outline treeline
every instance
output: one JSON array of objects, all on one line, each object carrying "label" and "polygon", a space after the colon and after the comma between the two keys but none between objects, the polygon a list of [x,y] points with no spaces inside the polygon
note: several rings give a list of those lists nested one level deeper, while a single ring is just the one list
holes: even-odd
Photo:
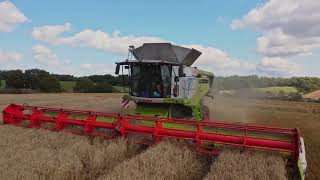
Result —
[{"label": "treeline", "polygon": [[114,90],[112,86],[128,86],[128,76],[124,75],[124,76],[121,75],[117,76],[113,76],[109,74],[103,75],[95,75],[79,77],[75,77],[71,75],[61,75],[56,74],[52,75],[61,81],[75,81],[76,85],[73,89],[74,92],[89,93],[106,93],[113,92]]},{"label": "treeline", "polygon": [[[63,92],[64,90],[61,85],[60,81],[70,81],[77,82],[72,92],[97,93],[106,93],[113,92],[112,86],[116,86],[128,85],[128,76],[122,76],[102,75],[96,75],[81,77],[76,77],[71,75],[67,75],[51,74],[46,71],[37,69],[24,70],[26,71],[18,70],[0,71],[0,80],[6,80],[6,88],[1,90],[1,92],[6,93],[24,93],[45,92],[49,93],[56,92]],[[1,87],[1,81],[0,82]]]},{"label": "treeline", "polygon": [[54,77],[61,81],[73,81],[88,80],[94,83],[107,83],[113,86],[128,86],[128,76],[126,75],[113,76],[109,74],[103,75],[93,75],[89,76],[77,77],[70,75],[65,75],[53,74]]},{"label": "treeline", "polygon": [[288,86],[297,88],[298,92],[305,93],[314,91],[320,89],[320,78],[314,77],[297,77],[285,78],[265,77],[261,77],[254,75],[250,75],[252,76],[240,76],[220,77],[216,77],[215,80],[215,87],[220,90],[231,90],[235,89],[252,88],[256,88],[273,87],[277,86],[281,87]]},{"label": "treeline", "polygon": [[18,93],[22,91],[25,92],[31,92],[30,90],[34,91],[35,92],[61,92],[61,88],[59,80],[49,73],[43,70],[35,69],[32,69],[28,70],[24,70],[26,71],[18,70],[0,71],[0,79],[5,80],[6,84],[6,87],[5,92],[12,93]]},{"label": "treeline", "polygon": [[[0,80],[6,80],[6,88],[23,89],[29,89],[42,92],[59,92],[63,91],[60,81],[71,81],[76,82],[76,86],[73,88],[74,92],[112,92],[112,86],[129,86],[128,75],[120,76],[114,76],[109,74],[103,75],[94,75],[81,77],[77,77],[70,75],[51,74],[43,70],[37,69],[24,70],[26,71],[18,70],[0,71]],[[259,88],[280,86],[278,87],[288,86],[297,88],[299,92],[306,93],[320,89],[320,78],[314,77],[298,77],[286,78],[264,77],[253,75],[249,76],[240,76],[218,77],[215,78],[215,88],[219,90],[230,90],[248,88]]]}]

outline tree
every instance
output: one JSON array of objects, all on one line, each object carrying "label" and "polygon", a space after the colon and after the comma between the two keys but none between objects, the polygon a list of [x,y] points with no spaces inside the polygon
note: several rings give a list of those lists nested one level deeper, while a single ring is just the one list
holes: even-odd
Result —
[{"label": "tree", "polygon": [[108,83],[114,86],[116,85],[121,86],[128,86],[129,82],[128,79],[128,75],[125,75],[113,76],[109,74],[105,74],[107,75],[93,75],[85,77],[82,78],[87,78],[91,80],[95,83],[107,82]]},{"label": "tree", "polygon": [[83,92],[81,93],[91,92],[92,88],[94,88],[94,82],[92,81],[88,78],[79,78],[76,83],[76,87],[75,85],[74,90],[76,92]]},{"label": "tree", "polygon": [[7,76],[5,80],[6,80],[6,87],[13,88],[25,88],[25,83],[24,72],[23,74],[22,70],[10,70],[12,71],[7,71]]},{"label": "tree", "polygon": [[53,74],[54,77],[61,81],[76,81],[77,79],[77,78],[71,75],[65,75]]},{"label": "tree", "polygon": [[119,75],[113,78],[115,79],[113,84],[111,85],[125,86],[129,86],[129,79],[128,75]]},{"label": "tree", "polygon": [[43,70],[37,69],[29,69],[31,70],[26,70],[24,74],[25,74],[26,88],[35,89],[40,89],[40,82],[39,82],[41,78],[45,78],[50,75],[49,73]]},{"label": "tree", "polygon": [[107,75],[96,75],[88,76],[89,79],[96,83],[99,82],[107,82],[111,84],[112,84],[113,80],[114,82],[115,77],[109,74],[105,74]]},{"label": "tree", "polygon": [[7,71],[0,70],[0,80],[2,80],[6,79],[6,77]]},{"label": "tree", "polygon": [[55,92],[61,92],[61,88],[59,80],[53,76],[49,74],[45,75],[43,75],[39,77],[38,84],[39,88],[41,91],[50,93]]}]

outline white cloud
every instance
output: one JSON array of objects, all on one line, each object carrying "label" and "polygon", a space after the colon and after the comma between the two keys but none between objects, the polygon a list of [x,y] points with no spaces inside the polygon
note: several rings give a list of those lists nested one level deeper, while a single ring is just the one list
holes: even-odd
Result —
[{"label": "white cloud", "polygon": [[91,64],[87,64],[89,63],[85,64],[81,64],[80,67],[81,68],[86,70],[90,70],[96,67],[97,67],[97,65]]},{"label": "white cloud", "polygon": [[261,62],[257,65],[257,71],[263,74],[263,75],[274,76],[290,76],[296,74],[299,70],[299,66],[295,63],[288,61],[288,60],[277,57],[278,58],[263,58]]},{"label": "white cloud", "polygon": [[66,23],[63,25],[54,25],[37,27],[33,29],[32,33],[32,37],[35,39],[45,42],[55,45],[61,44],[61,38],[59,37],[62,33],[67,32],[71,30],[71,25],[70,23]]},{"label": "white cloud", "polygon": [[[48,47],[38,44],[32,47],[33,58],[37,63],[34,68],[38,68],[43,69],[52,73],[64,74],[68,74],[80,76],[84,75],[82,72],[80,67],[72,63],[73,62],[69,59],[62,59],[50,49]],[[94,72],[94,70],[92,74],[96,74]]]},{"label": "white cloud", "polygon": [[21,61],[22,57],[23,56],[19,53],[14,51],[9,51],[0,49],[0,61],[2,64],[7,63],[16,63]]},{"label": "white cloud", "polygon": [[231,29],[236,30],[236,29],[240,29],[244,27],[244,22],[243,24],[240,20],[236,19],[235,21],[234,19],[230,25]]},{"label": "white cloud", "polygon": [[63,33],[71,30],[71,23],[66,23],[63,25],[46,26],[38,27],[34,28],[32,34],[33,38],[40,41],[48,43],[52,45],[69,45],[77,47],[87,47],[99,49],[110,52],[123,55],[127,53],[128,49],[128,46],[133,44],[137,46],[141,45],[145,42],[167,42],[162,39],[157,37],[143,36],[136,37],[131,35],[127,36],[123,36],[117,31],[111,34],[106,33],[100,30],[96,30],[86,29],[82,31],[71,36],[63,36]]},{"label": "white cloud", "polygon": [[61,62],[56,54],[55,54],[48,48],[42,45],[34,45],[32,48],[33,56],[36,61],[37,62],[41,64],[50,66],[51,65],[55,66],[61,64]]},{"label": "white cloud", "polygon": [[[71,23],[66,23],[63,25],[58,25],[37,27],[33,29],[32,35],[34,39],[47,43],[51,45],[67,45],[75,47],[88,47],[98,49],[120,55],[126,55],[129,45],[134,45],[137,47],[141,45],[146,42],[168,42],[168,41],[158,37],[148,36],[144,36],[122,35],[117,31],[111,34],[98,30],[86,29],[77,33],[68,36],[63,33],[71,31]],[[230,74],[237,74],[239,71],[244,73],[255,69],[254,64],[246,63],[239,59],[231,57],[225,52],[219,49],[212,47],[207,47],[200,45],[185,45],[185,46],[194,48],[202,52],[202,54],[198,60],[195,65],[203,67],[216,73],[225,75]],[[82,70],[87,70],[95,68],[99,68],[100,65],[103,67],[103,64],[94,65],[95,64],[82,64],[81,66]]]},{"label": "white cloud", "polygon": [[194,65],[203,68],[203,69],[212,71],[219,74],[220,75],[225,75],[244,74],[253,74],[255,69],[255,65],[233,57],[231,57],[225,52],[219,49],[211,47],[205,47],[201,45],[184,45],[187,47],[191,47],[200,51],[202,54],[199,58],[195,63]]},{"label": "white cloud", "polygon": [[4,2],[0,2],[0,32],[10,32],[19,24],[26,22],[28,19],[14,4],[9,1],[2,1]]},{"label": "white cloud", "polygon": [[1,63],[0,69],[3,70],[18,69],[20,68],[21,70],[21,62],[23,57],[20,53],[15,51],[7,50],[0,49],[0,65]]},{"label": "white cloud", "polygon": [[71,60],[67,59],[62,62],[64,65],[68,65],[72,64]]},{"label": "white cloud", "polygon": [[310,54],[314,50],[320,48],[320,1],[314,0],[270,0],[263,5],[252,9],[244,16],[240,19],[233,20],[230,26],[233,29],[238,29],[246,27],[250,27],[262,33],[262,36],[257,39],[257,52],[263,55],[272,57],[277,56],[281,57],[298,55],[303,54]]},{"label": "white cloud", "polygon": [[283,33],[280,29],[276,29],[266,33],[262,36],[257,39],[257,52],[265,56],[273,57],[277,56],[284,57],[300,55],[308,55],[312,54],[312,50],[316,49],[320,47],[320,34],[319,32],[319,37],[304,37],[302,38],[293,36]]}]

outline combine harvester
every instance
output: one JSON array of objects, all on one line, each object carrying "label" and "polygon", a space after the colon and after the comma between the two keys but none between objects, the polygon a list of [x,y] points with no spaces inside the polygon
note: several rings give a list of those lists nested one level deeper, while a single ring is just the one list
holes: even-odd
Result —
[{"label": "combine harvester", "polygon": [[125,61],[117,63],[116,74],[120,71],[127,71],[129,76],[129,94],[124,96],[123,106],[127,106],[130,100],[136,102],[136,109],[128,115],[100,112],[53,108],[11,104],[3,112],[3,124],[8,124],[36,128],[44,128],[56,131],[62,131],[109,138],[121,136],[131,142],[153,145],[158,143],[163,139],[173,138],[188,144],[195,150],[204,153],[217,155],[223,147],[238,147],[242,149],[250,149],[279,152],[287,157],[289,167],[299,178],[304,179],[307,166],[305,156],[304,142],[297,128],[284,128],[217,122],[210,121],[208,109],[203,104],[203,97],[208,96],[213,97],[212,91],[214,75],[209,72],[203,71],[191,66],[201,54],[199,51],[166,43],[146,43],[137,48],[130,46],[128,57]]}]

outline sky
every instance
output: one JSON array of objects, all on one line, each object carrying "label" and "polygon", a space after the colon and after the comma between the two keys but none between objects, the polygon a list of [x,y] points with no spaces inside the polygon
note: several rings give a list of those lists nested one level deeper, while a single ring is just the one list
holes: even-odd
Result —
[{"label": "sky", "polygon": [[130,1],[119,0],[117,1],[97,0],[86,1],[72,0],[65,1],[61,0],[48,1],[38,0],[27,1],[23,0],[0,1],[0,70],[40,68],[52,73],[67,74],[78,76],[97,74],[114,74],[115,63],[126,59],[129,45],[140,46],[145,42],[168,42],[199,50],[202,54],[193,66],[210,71],[219,76],[240,75],[253,75],[282,77],[301,76],[313,76],[320,77],[320,1],[308,0],[253,0],[219,1],[206,0],[194,1],[171,0],[153,1],[148,0]]}]

